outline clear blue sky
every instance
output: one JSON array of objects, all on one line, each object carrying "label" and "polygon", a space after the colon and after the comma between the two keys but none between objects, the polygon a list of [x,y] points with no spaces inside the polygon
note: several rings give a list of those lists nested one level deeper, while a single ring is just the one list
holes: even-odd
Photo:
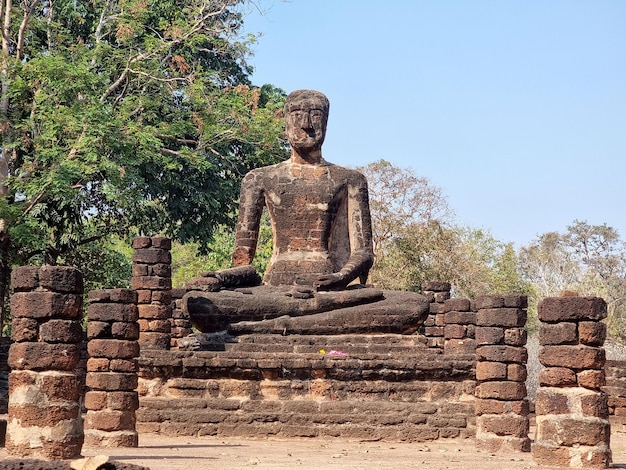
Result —
[{"label": "clear blue sky", "polygon": [[262,33],[250,62],[255,68],[254,84],[271,83],[289,92],[301,88],[319,89],[330,98],[331,108],[324,157],[334,163],[353,167],[383,158],[400,167],[410,167],[442,189],[460,224],[487,229],[498,239],[524,245],[546,231],[563,231],[575,219],[616,227],[626,241],[626,0],[540,0],[494,1],[422,0],[259,0],[263,15],[254,10],[245,20],[246,31]]}]

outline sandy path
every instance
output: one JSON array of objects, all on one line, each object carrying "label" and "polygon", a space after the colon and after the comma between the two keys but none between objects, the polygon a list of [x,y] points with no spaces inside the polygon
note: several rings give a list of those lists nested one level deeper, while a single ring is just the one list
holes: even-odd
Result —
[{"label": "sandy path", "polygon": [[[203,438],[166,438],[156,435],[141,435],[139,449],[84,449],[84,455],[108,454],[114,459],[149,467],[153,470],[238,469],[287,469],[332,470],[346,469],[355,470],[404,469],[437,470],[508,470],[537,469],[530,453],[494,454],[476,449],[472,439],[446,440],[422,443],[382,442],[363,442],[343,440],[300,439],[282,440],[275,439],[259,440],[237,438],[229,439],[207,437]],[[615,433],[612,437],[613,467],[626,469],[626,434]]]}]

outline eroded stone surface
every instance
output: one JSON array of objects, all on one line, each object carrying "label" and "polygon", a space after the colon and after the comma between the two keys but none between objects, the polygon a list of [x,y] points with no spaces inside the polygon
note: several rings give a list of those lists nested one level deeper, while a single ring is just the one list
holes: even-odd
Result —
[{"label": "eroded stone surface", "polygon": [[[285,104],[286,131],[292,150],[290,160],[274,165],[256,169],[246,175],[242,183],[232,269],[206,275],[191,284],[206,293],[188,293],[183,303],[195,326],[205,333],[229,329],[231,333],[252,332],[307,332],[335,334],[350,332],[414,332],[427,316],[429,301],[425,296],[413,293],[404,306],[387,295],[372,289],[344,290],[353,280],[365,284],[373,259],[372,231],[367,182],[360,172],[329,163],[322,156],[321,148],[325,137],[329,106],[328,99],[321,93],[309,90],[299,90],[289,95]],[[273,234],[273,252],[264,277],[264,286],[236,293],[223,290],[257,285],[258,280],[251,265],[256,251],[261,217],[264,208],[269,212]],[[469,301],[457,301],[454,310],[469,309]],[[293,286],[289,299],[280,287]],[[353,305],[368,304],[358,312]],[[262,321],[258,326],[240,323]],[[288,319],[276,319],[286,315]]]}]

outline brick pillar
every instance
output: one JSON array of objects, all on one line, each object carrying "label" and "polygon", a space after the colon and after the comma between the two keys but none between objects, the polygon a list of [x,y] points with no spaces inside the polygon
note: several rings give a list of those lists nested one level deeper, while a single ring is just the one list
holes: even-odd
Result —
[{"label": "brick pillar", "polygon": [[[10,370],[8,363],[8,354],[10,346],[10,338],[0,337],[0,414],[8,414],[8,398],[9,386],[8,382]],[[0,447],[4,447],[6,440],[6,419],[0,418]]]},{"label": "brick pillar", "polygon": [[604,384],[605,352],[603,346],[606,334],[606,325],[600,321],[607,316],[606,303],[599,297],[562,297],[545,299],[538,305],[538,316],[540,321],[539,344],[539,359],[544,368],[539,375],[539,387],[536,398],[536,435],[532,450],[534,460],[541,465],[553,465],[577,468],[606,468],[611,461],[610,440],[610,425],[608,417],[607,395],[600,389]]},{"label": "brick pillar", "polygon": [[477,416],[476,423],[476,447],[492,452],[530,451],[529,426],[529,408],[525,383],[527,375],[526,365],[528,357],[526,347],[527,334],[524,328],[527,318],[527,296],[512,295],[510,296],[483,296],[476,300],[477,315],[475,336],[477,345],[476,354],[476,378],[477,382],[475,407]]},{"label": "brick pillar", "polygon": [[130,289],[92,290],[89,294],[88,323],[87,335],[89,340],[87,348],[89,354],[86,383],[90,390],[85,394],[85,407],[87,411],[85,419],[85,440],[88,445],[96,447],[138,447],[138,435],[135,428],[135,412],[138,408],[137,378],[139,349],[138,341],[139,335],[137,297],[136,291]]},{"label": "brick pillar", "polygon": [[170,348],[172,310],[171,305],[171,240],[163,237],[136,237],[133,241],[134,254],[133,261],[132,289],[137,290],[138,298],[139,322],[140,332],[139,343],[142,349],[157,349],[166,350]]},{"label": "brick pillar", "polygon": [[84,437],[79,402],[83,388],[75,370],[79,360],[83,334],[81,326],[83,281],[81,272],[74,268],[47,266],[40,267],[24,266],[13,270],[11,278],[13,293],[11,297],[12,331],[13,343],[10,348],[8,362],[12,370],[9,376],[9,398],[6,448],[9,455],[45,459],[70,459],[80,457]]},{"label": "brick pillar", "polygon": [[474,354],[476,349],[475,334],[476,313],[471,310],[471,304],[468,299],[457,298],[444,300],[444,354]]},{"label": "brick pillar", "polygon": [[430,312],[421,329],[421,333],[427,338],[427,347],[444,349],[444,329],[445,323],[444,312],[444,303],[450,296],[451,285],[447,282],[429,281],[424,281],[421,286],[423,295],[432,295],[433,299],[430,305]]},{"label": "brick pillar", "polygon": [[171,334],[171,348],[178,348],[178,340],[184,338],[193,333],[192,325],[188,315],[182,310],[182,297],[189,291],[184,288],[171,289],[172,305]]}]

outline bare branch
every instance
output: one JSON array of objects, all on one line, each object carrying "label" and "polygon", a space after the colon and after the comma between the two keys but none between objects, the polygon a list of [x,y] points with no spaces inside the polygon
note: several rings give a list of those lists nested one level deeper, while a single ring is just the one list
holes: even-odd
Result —
[{"label": "bare branch", "polygon": [[45,196],[47,192],[47,186],[50,184],[45,184],[44,187],[35,198],[31,200],[27,208],[23,211],[22,215],[26,215],[33,209],[35,205],[41,201]]},{"label": "bare branch", "polygon": [[52,23],[54,8],[54,2],[55,1],[51,0],[50,1],[48,5],[48,10],[46,15],[47,19],[47,32],[48,46],[48,50],[51,51],[53,47],[52,38]]},{"label": "bare branch", "polygon": [[8,57],[10,52],[9,49],[10,27],[11,25],[11,13],[13,6],[12,0],[6,0],[5,8],[4,13],[4,20],[2,32],[2,49],[4,54]]},{"label": "bare branch", "polygon": [[104,6],[102,10],[98,24],[95,30],[95,40],[96,44],[102,41],[103,35],[102,31],[104,27],[111,19],[115,19],[118,15],[107,16],[111,6],[113,0],[108,0]]},{"label": "bare branch", "polygon": [[160,149],[163,154],[174,156],[181,157],[183,156],[181,152],[178,152],[170,149],[164,148],[162,148]]},{"label": "bare branch", "polygon": [[169,78],[170,79],[156,77],[146,72],[139,71],[137,70],[133,70],[129,68],[128,72],[133,74],[145,76],[151,79],[156,81],[168,83],[173,82],[190,82],[189,78],[185,77],[181,77]]},{"label": "bare branch", "polygon": [[23,2],[22,5],[24,15],[21,23],[19,27],[18,34],[16,50],[16,56],[18,60],[22,60],[23,54],[24,38],[27,26],[33,11],[36,1],[30,2]]},{"label": "bare branch", "polygon": [[115,82],[108,87],[100,98],[100,101],[103,101],[115,91],[126,79],[129,71],[128,67],[127,66]]},{"label": "bare branch", "polygon": [[[4,27],[0,29],[0,35],[2,38],[2,49],[4,52],[5,46],[5,29]],[[5,6],[5,0],[0,0],[0,19],[4,16]],[[7,0],[7,4],[8,2],[10,0]]]}]

